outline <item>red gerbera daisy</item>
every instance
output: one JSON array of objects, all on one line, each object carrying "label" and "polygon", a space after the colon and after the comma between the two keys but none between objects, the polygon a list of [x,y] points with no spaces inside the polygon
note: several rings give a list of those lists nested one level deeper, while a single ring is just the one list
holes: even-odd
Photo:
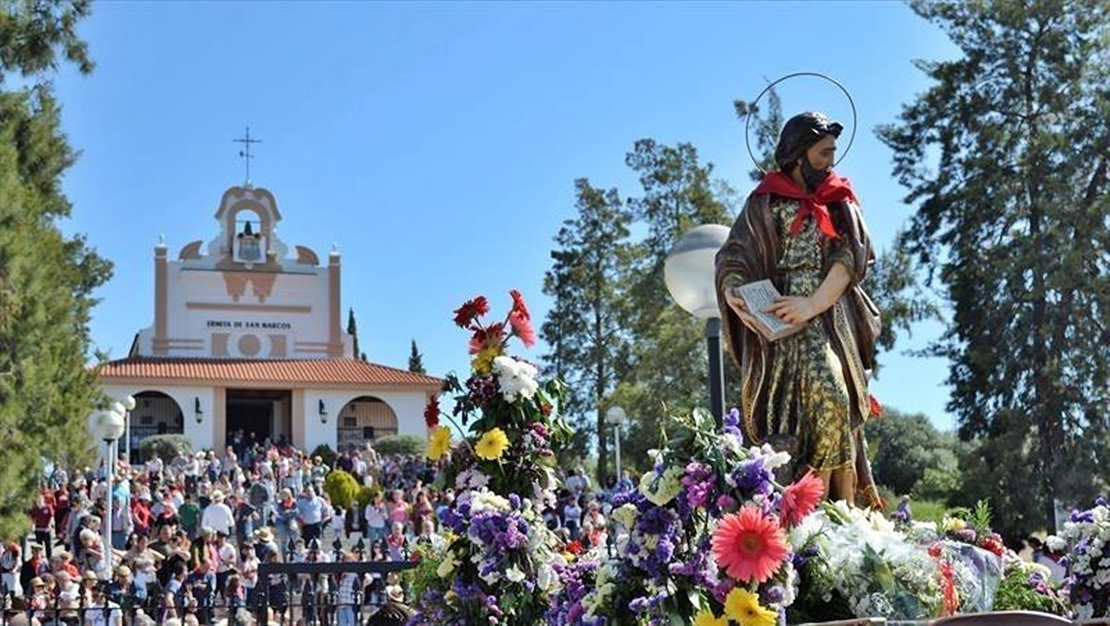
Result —
[{"label": "red gerbera daisy", "polygon": [[744,583],[762,583],[771,578],[780,568],[789,551],[785,534],[774,520],[764,517],[758,508],[751,506],[743,506],[739,513],[729,514],[722,518],[711,540],[712,549],[717,563],[732,577]]},{"label": "red gerbera daisy", "polygon": [[477,354],[487,347],[495,346],[501,343],[504,337],[503,324],[500,323],[490,324],[489,328],[475,330],[469,343],[469,353],[473,355]]},{"label": "red gerbera daisy", "polygon": [[468,301],[455,311],[454,323],[461,328],[467,328],[475,319],[484,315],[489,311],[488,300],[483,296],[480,296]]},{"label": "red gerbera daisy", "polygon": [[796,526],[817,507],[824,493],[824,487],[820,478],[811,470],[803,477],[785,488],[782,499],[782,519],[785,526],[790,527]]}]

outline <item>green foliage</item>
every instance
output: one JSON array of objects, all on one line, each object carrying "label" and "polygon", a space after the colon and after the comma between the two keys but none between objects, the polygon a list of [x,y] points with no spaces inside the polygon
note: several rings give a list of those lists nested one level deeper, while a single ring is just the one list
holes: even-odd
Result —
[{"label": "green foliage", "polygon": [[402,434],[382,437],[374,441],[374,448],[379,454],[386,455],[423,455],[425,450],[426,442],[424,438],[415,435]]},{"label": "green foliage", "polygon": [[345,509],[350,509],[352,503],[356,503],[362,489],[355,477],[342,470],[333,470],[326,475],[324,482],[324,490],[328,495],[333,505]]},{"label": "green foliage", "polygon": [[88,464],[93,457],[84,417],[102,400],[94,372],[85,367],[89,349],[88,322],[95,301],[90,294],[111,276],[111,264],[86,247],[83,236],[66,237],[55,221],[70,216],[71,206],[61,189],[63,175],[76,159],[61,130],[60,109],[45,74],[56,67],[60,59],[68,59],[86,71],[91,68],[85,45],[76,35],[77,24],[88,11],[87,2],[10,2],[0,5],[0,84],[14,73],[24,77],[27,87],[0,93],[0,435],[7,456],[0,466],[0,537],[17,537],[29,524],[25,511],[30,507],[41,476],[44,458],[68,466]]},{"label": "green foliage", "polygon": [[334,467],[334,463],[336,458],[336,453],[328,444],[324,443],[325,444],[320,444],[312,451],[311,456],[313,458],[319,456],[325,465],[330,468]]},{"label": "green foliage", "polygon": [[953,436],[939,432],[923,414],[908,415],[888,406],[882,419],[870,420],[865,427],[865,432],[870,448],[874,450],[872,468],[876,481],[890,488],[899,495],[910,493],[917,483],[924,478],[927,469],[956,472],[958,464]]},{"label": "green foliage", "polygon": [[956,494],[960,492],[963,484],[963,478],[958,468],[950,469],[942,469],[927,467],[922,477],[914,485],[911,492],[915,499],[930,499],[948,502]]},{"label": "green foliage", "polygon": [[1105,383],[1110,374],[1110,232],[1105,226],[1110,217],[1110,128],[1106,123],[1110,100],[1105,87],[1110,70],[1110,3],[1102,1],[1062,2],[1055,0],[993,3],[918,0],[910,3],[916,12],[945,31],[963,54],[952,60],[918,63],[933,84],[904,107],[897,123],[879,128],[879,136],[894,152],[894,172],[917,210],[898,244],[943,283],[943,294],[953,313],[952,324],[931,352],[950,359],[951,408],[958,416],[961,439],[982,439],[977,452],[967,458],[965,499],[982,499],[989,490],[999,524],[1016,536],[1050,523],[1054,498],[1076,503],[1095,489],[1089,478],[1110,464],[1110,390]]},{"label": "green foliage", "polygon": [[1041,593],[1028,583],[1033,570],[1031,564],[1018,561],[1013,562],[1007,561],[1004,568],[1003,577],[996,592],[992,611],[1037,611],[1055,615],[1068,616],[1069,606],[1057,589],[1049,587],[1049,593]]},{"label": "green foliage", "polygon": [[180,456],[187,456],[193,454],[192,439],[182,434],[164,434],[162,435],[154,435],[144,438],[140,445],[140,454],[143,459],[150,459],[156,456],[167,464],[174,459]]}]

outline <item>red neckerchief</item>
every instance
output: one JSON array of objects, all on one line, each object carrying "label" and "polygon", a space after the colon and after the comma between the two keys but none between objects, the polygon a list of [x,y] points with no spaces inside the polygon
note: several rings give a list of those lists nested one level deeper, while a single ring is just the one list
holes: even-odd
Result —
[{"label": "red neckerchief", "polygon": [[841,178],[831,171],[815,192],[808,194],[802,191],[794,180],[784,172],[775,171],[766,174],[754,192],[756,194],[772,194],[803,201],[789,229],[790,235],[798,235],[806,219],[812,216],[816,221],[818,228],[827,238],[834,239],[838,237],[828,207],[828,203],[850,200],[859,204],[848,180]]}]

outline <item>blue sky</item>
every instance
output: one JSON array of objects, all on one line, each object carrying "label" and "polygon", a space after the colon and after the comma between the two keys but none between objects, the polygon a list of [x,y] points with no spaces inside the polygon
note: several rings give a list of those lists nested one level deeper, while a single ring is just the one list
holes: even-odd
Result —
[{"label": "blue sky", "polygon": [[[215,209],[223,191],[245,179],[235,139],[248,124],[262,141],[252,166],[253,183],[273,191],[284,217],[278,231],[287,244],[305,245],[324,255],[334,242],[344,256],[343,301],[356,310],[362,348],[374,362],[405,368],[413,337],[431,374],[466,370],[466,335],[451,324],[451,310],[477,293],[488,295],[498,316],[508,309],[510,288],[521,289],[540,319],[551,303],[540,293],[554,234],[574,210],[573,180],[587,176],[595,186],[617,186],[625,198],[640,191],[623,158],[637,138],[692,142],[720,176],[745,192],[751,188],[742,125],[732,112],[732,99],[754,97],[769,80],[797,70],[833,74],[852,91],[860,114],[855,146],[837,170],[855,183],[876,242],[885,249],[911,214],[891,173],[891,153],[873,135],[875,125],[894,121],[900,107],[929,85],[912,60],[949,58],[957,52],[943,34],[899,2],[669,3],[99,2],[81,30],[99,67],[86,78],[67,68],[57,79],[66,132],[83,156],[64,181],[75,211],[65,230],[86,233],[91,244],[116,263],[115,277],[101,292],[91,331],[96,344],[116,358],[125,356],[135,332],[153,323],[153,247],[163,232],[173,256],[187,242],[216,235]],[[890,355],[873,391],[885,404],[923,414],[947,429],[945,361],[902,356],[940,334],[940,325],[922,325]],[[849,108],[840,93],[819,81],[798,78],[780,89],[786,114],[818,108],[850,124]]]}]

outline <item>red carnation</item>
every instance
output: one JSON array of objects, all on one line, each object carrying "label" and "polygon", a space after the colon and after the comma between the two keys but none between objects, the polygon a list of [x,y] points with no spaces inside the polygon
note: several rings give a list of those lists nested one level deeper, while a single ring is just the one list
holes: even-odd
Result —
[{"label": "red carnation", "polygon": [[875,418],[881,418],[884,412],[884,410],[882,406],[874,395],[869,395],[869,407],[870,417]]},{"label": "red carnation", "polygon": [[511,313],[520,313],[526,320],[530,319],[530,313],[525,303],[523,296],[519,291],[514,289],[509,292],[513,300],[513,304]]},{"label": "red carnation", "polygon": [[467,328],[475,319],[484,315],[489,312],[489,307],[487,299],[483,296],[480,296],[468,301],[455,311],[454,323],[461,328]]},{"label": "red carnation", "polygon": [[515,309],[509,314],[509,322],[514,332],[521,340],[525,347],[530,347],[534,345],[536,340],[535,332],[526,313],[522,313]]},{"label": "red carnation", "polygon": [[435,429],[439,424],[440,411],[437,396],[432,396],[429,399],[424,411],[424,417],[428,430]]}]

